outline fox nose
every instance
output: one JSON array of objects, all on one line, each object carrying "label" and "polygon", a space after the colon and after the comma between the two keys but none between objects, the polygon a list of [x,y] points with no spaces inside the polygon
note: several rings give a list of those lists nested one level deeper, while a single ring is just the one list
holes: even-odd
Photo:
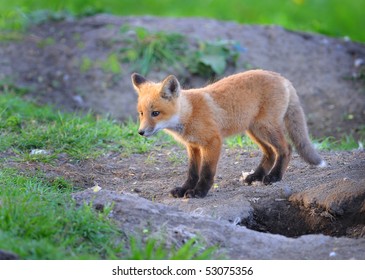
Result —
[{"label": "fox nose", "polygon": [[143,130],[138,130],[138,132],[142,137],[145,133],[145,131]]}]

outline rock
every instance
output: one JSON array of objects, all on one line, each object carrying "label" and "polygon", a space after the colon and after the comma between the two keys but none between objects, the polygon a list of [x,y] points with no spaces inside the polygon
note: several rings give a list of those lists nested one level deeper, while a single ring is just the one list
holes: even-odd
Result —
[{"label": "rock", "polygon": [[197,237],[207,246],[218,246],[217,255],[223,255],[229,259],[365,259],[365,239],[336,238],[320,235],[308,235],[293,239],[282,236],[257,232],[225,221],[201,215],[185,213],[174,207],[152,202],[133,194],[124,193],[120,194],[112,191],[104,190],[95,193],[89,190],[73,194],[77,204],[81,205],[85,202],[93,202],[93,205],[114,205],[113,217],[123,232],[130,236],[138,235],[147,228],[151,238],[162,239],[167,247],[174,246],[180,246],[187,240],[193,237]]},{"label": "rock", "polygon": [[217,219],[224,220],[237,224],[246,219],[252,215],[253,210],[249,201],[245,197],[239,196],[234,196],[226,198],[231,203],[222,203],[220,196],[210,195],[205,198],[204,200],[200,199],[183,199],[167,198],[162,201],[163,204],[175,207],[185,212]]}]

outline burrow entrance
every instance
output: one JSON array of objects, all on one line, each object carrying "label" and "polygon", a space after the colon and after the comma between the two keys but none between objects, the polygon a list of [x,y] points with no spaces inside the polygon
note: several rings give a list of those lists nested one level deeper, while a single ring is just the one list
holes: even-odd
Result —
[{"label": "burrow entrance", "polygon": [[317,208],[305,209],[292,204],[286,200],[268,200],[253,204],[254,211],[250,217],[242,221],[240,225],[245,226],[250,229],[257,231],[283,235],[289,237],[298,237],[309,234],[322,234],[336,237],[365,238],[365,216],[363,213],[351,214],[340,216],[336,216],[326,211]]}]

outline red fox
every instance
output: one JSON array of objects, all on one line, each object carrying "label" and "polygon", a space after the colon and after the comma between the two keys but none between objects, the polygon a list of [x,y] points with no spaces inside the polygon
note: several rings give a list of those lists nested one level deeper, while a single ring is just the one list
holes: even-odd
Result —
[{"label": "red fox", "polygon": [[172,197],[205,197],[213,184],[215,173],[221,150],[223,138],[232,135],[245,132],[259,146],[263,153],[262,160],[254,172],[245,178],[245,182],[250,185],[253,181],[261,181],[266,185],[281,180],[291,158],[291,147],[286,140],[285,130],[295,146],[299,154],[307,163],[318,166],[325,166],[325,162],[311,145],[304,114],[295,89],[289,81],[277,73],[263,70],[251,70],[226,77],[205,87],[196,89],[183,90],[175,76],[171,75],[158,83],[152,82],[137,73],[132,74],[131,79],[138,96],[138,102],[137,109],[139,113],[140,123],[138,133],[143,136],[148,137],[163,129],[186,146],[189,159],[188,177],[182,187],[174,188],[171,192]]}]

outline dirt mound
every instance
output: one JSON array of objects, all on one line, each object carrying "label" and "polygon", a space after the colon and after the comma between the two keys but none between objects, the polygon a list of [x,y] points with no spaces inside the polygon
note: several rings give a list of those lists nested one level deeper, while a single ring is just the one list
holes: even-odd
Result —
[{"label": "dirt mound", "polygon": [[[316,137],[336,136],[345,133],[357,133],[364,123],[365,117],[365,88],[363,83],[365,52],[365,45],[313,34],[292,32],[276,26],[241,25],[234,23],[203,19],[179,19],[148,17],[118,17],[107,15],[98,15],[76,21],[49,22],[31,28],[28,34],[21,40],[14,42],[2,42],[0,46],[0,80],[9,79],[18,86],[30,88],[30,97],[42,102],[51,103],[68,110],[79,109],[92,110],[98,113],[107,114],[120,119],[124,119],[135,115],[135,106],[136,98],[130,82],[131,65],[122,63],[120,73],[112,73],[104,68],[111,54],[117,54],[125,44],[125,37],[120,31],[121,26],[127,24],[131,26],[141,26],[154,31],[178,32],[185,35],[193,41],[197,38],[204,41],[225,40],[235,40],[245,52],[241,53],[236,69],[229,69],[226,74],[243,71],[248,68],[261,68],[279,72],[291,80],[298,91],[307,115],[310,131]],[[187,87],[204,85],[208,80],[191,75]],[[161,70],[150,73],[149,78],[158,80],[170,73]]]}]

